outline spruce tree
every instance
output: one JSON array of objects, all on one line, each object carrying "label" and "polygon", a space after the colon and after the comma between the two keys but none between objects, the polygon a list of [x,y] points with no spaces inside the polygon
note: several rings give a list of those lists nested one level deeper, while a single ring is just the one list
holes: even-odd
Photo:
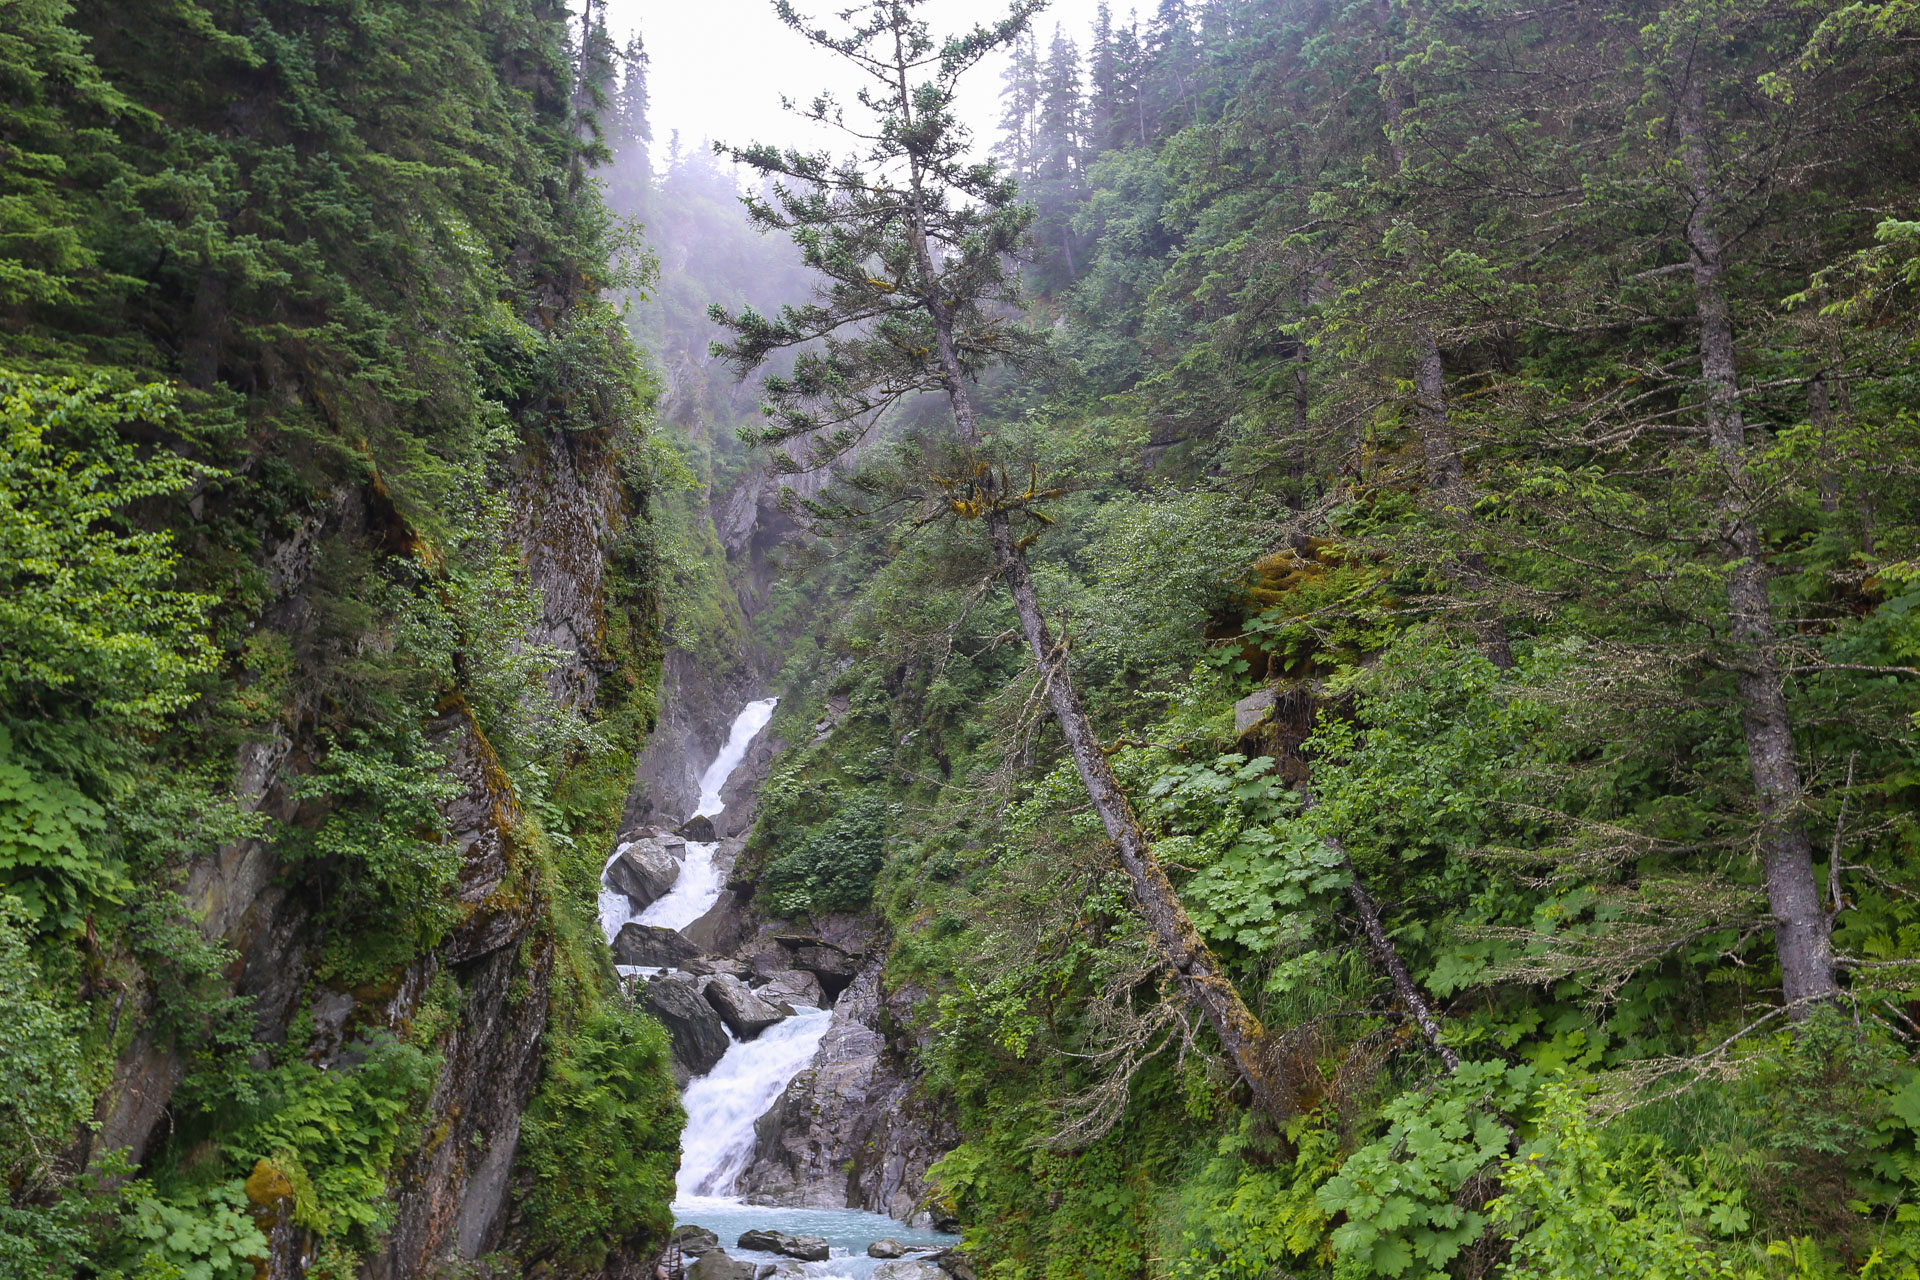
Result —
[{"label": "spruce tree", "polygon": [[[829,156],[761,145],[730,150],[735,159],[776,180],[773,200],[748,199],[760,225],[789,232],[823,280],[813,304],[783,308],[778,318],[714,308],[713,318],[734,336],[717,350],[744,375],[780,349],[802,347],[791,377],[766,379],[772,424],[760,438],[775,444],[809,438],[816,463],[850,449],[885,409],[912,393],[939,391],[952,411],[957,457],[942,484],[949,513],[982,525],[1040,676],[1041,692],[1128,881],[1131,898],[1186,998],[1214,1031],[1262,1110],[1277,1118],[1293,1114],[1293,1099],[1278,1079],[1268,1033],[1238,993],[1186,912],[1116,777],[1073,683],[1067,651],[1043,613],[1023,551],[1049,522],[1038,506],[1054,494],[997,466],[974,402],[974,379],[989,364],[1018,355],[1027,341],[1003,316],[1015,293],[1003,261],[1018,247],[1032,219],[1013,184],[993,167],[969,160],[967,134],[953,114],[958,81],[981,58],[1016,41],[1041,6],[1038,0],[1017,0],[1000,22],[937,43],[915,11],[925,0],[874,0],[836,31],[812,27],[784,0],[775,11],[811,43],[844,59],[869,78],[857,98],[872,120],[850,131],[868,140],[866,150],[835,165]],[[823,94],[804,109],[814,119],[844,126],[842,106]]]},{"label": "spruce tree", "polygon": [[1095,154],[1117,146],[1114,131],[1118,67],[1111,7],[1104,0],[1097,7],[1088,58],[1087,143],[1089,154]]},{"label": "spruce tree", "polygon": [[1023,184],[1036,205],[1035,238],[1038,247],[1043,281],[1050,287],[1063,287],[1079,276],[1072,223],[1073,213],[1083,198],[1083,178],[1085,126],[1078,49],[1057,27],[1041,72],[1031,181]]},{"label": "spruce tree", "polygon": [[1032,32],[1027,29],[1012,43],[1007,67],[1002,72],[1000,135],[993,153],[1005,161],[1012,177],[1021,183],[1031,177],[1034,170],[1041,91],[1038,52]]}]

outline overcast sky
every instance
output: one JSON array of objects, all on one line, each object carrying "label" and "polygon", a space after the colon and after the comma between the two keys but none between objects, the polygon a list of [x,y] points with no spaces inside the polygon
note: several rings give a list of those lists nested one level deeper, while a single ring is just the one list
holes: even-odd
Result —
[{"label": "overcast sky", "polygon": [[[737,145],[761,141],[818,148],[829,135],[780,109],[781,94],[804,102],[825,87],[849,102],[858,80],[777,20],[770,0],[607,0],[608,23],[618,44],[637,27],[649,51],[655,157],[665,158],[670,132],[678,128],[685,148],[709,137]],[[962,85],[963,116],[974,131],[977,150],[992,146],[998,121],[1001,59],[978,67]],[[921,11],[938,35],[1004,16],[1006,0],[930,0]],[[1085,51],[1098,0],[1054,0],[1036,23],[1043,49],[1059,23]],[[794,0],[800,13],[825,18],[859,0]],[[1111,3],[1120,22],[1132,5],[1131,0]]]}]

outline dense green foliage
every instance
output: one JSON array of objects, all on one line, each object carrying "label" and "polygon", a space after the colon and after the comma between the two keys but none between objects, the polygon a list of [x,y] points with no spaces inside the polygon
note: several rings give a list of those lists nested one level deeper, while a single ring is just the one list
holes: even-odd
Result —
[{"label": "dense green foliage", "polygon": [[[645,286],[650,265],[595,188],[609,70],[603,31],[578,32],[556,0],[116,3],[0,2],[0,977],[5,1010],[0,1275],[252,1277],[278,1221],[318,1275],[352,1275],[394,1224],[401,1169],[445,1136],[428,1103],[454,1065],[462,1021],[505,1016],[537,992],[545,1019],[540,1150],[620,1171],[587,1199],[528,1215],[525,1245],[579,1259],[658,1234],[680,1115],[652,1025],[621,1007],[593,914],[597,874],[653,714],[659,655],[647,413],[655,393],[615,300]],[[497,917],[516,922],[508,1009],[485,1008],[442,944]],[[579,651],[540,642],[551,605],[528,567],[539,550],[569,557],[589,609]],[[556,457],[600,503],[570,524],[539,506]],[[578,1080],[608,1062],[622,1065],[617,1134]],[[476,808],[501,868],[475,869],[449,814]],[[475,873],[497,877],[484,902],[468,891]]]},{"label": "dense green foliage", "polygon": [[[924,481],[948,456],[944,405],[906,404],[810,510],[816,542],[769,608],[812,615],[776,725],[795,747],[768,784],[743,871],[778,912],[871,904],[894,928],[887,981],[922,991],[924,1089],[951,1108],[965,1139],[935,1173],[986,1276],[1910,1276],[1920,1264],[1917,739],[1920,721],[1914,192],[1913,12],[1903,6],[1164,3],[1140,31],[1101,20],[1084,89],[1068,43],[1014,57],[1001,150],[1038,206],[1031,320],[1052,335],[1050,362],[980,375],[997,459],[1036,490],[1064,490],[1030,556],[1044,605],[1070,639],[1070,669],[1185,907],[1267,1029],[1295,1114],[1260,1116],[1155,950],[1042,706],[1039,686],[977,530]],[[1831,937],[1834,996],[1792,1004],[1776,851],[1798,841],[1814,897],[1805,929]],[[1349,892],[1364,884],[1460,1067],[1451,1071],[1408,1012]],[[893,815],[872,889],[853,885],[865,855],[848,823],[885,803]],[[845,873],[847,897],[809,898],[827,868]]]},{"label": "dense green foliage", "polygon": [[600,1267],[612,1247],[629,1240],[643,1244],[665,1235],[673,1223],[665,1208],[673,1197],[682,1117],[668,1065],[668,1041],[658,1022],[647,1016],[613,1006],[577,1028],[543,1095],[525,1119],[523,1161],[534,1178],[527,1210],[538,1226],[529,1247],[586,1270]]}]

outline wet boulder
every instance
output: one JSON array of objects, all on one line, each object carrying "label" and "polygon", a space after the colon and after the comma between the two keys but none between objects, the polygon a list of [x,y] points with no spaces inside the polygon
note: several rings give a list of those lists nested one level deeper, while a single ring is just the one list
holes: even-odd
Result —
[{"label": "wet boulder", "polygon": [[693,1076],[703,1075],[712,1070],[726,1053],[731,1041],[719,1016],[701,995],[696,979],[668,973],[649,981],[640,990],[642,1004],[667,1028],[674,1058]]},{"label": "wet boulder", "polygon": [[723,890],[707,912],[683,928],[683,932],[689,939],[709,953],[720,954],[734,951],[744,939],[750,917],[740,897],[731,890]]},{"label": "wet boulder", "polygon": [[749,1261],[732,1259],[724,1250],[716,1248],[701,1255],[686,1271],[687,1280],[760,1280],[761,1266]]},{"label": "wet boulder", "polygon": [[674,834],[689,842],[702,843],[715,843],[718,839],[712,818],[705,815],[694,815],[674,830]]},{"label": "wet boulder", "polygon": [[949,1275],[938,1266],[916,1259],[901,1259],[882,1262],[871,1272],[872,1280],[949,1280]]},{"label": "wet boulder", "polygon": [[[970,1259],[956,1247],[949,1247],[929,1256],[926,1260],[952,1280],[976,1280],[976,1275]],[[900,1277],[896,1280],[913,1280],[908,1277]],[[927,1276],[924,1280],[935,1280],[934,1276]]]},{"label": "wet boulder", "polygon": [[732,958],[708,954],[686,961],[678,966],[684,972],[699,975],[729,974],[737,978],[746,979],[751,971],[745,964]]},{"label": "wet boulder", "polygon": [[773,972],[762,985],[755,988],[755,994],[764,1001],[775,1006],[782,1004],[819,1008],[826,1007],[828,1002],[817,978],[812,974],[803,970],[782,970]]},{"label": "wet boulder", "polygon": [[705,998],[726,1025],[742,1040],[749,1040],[791,1015],[791,1008],[778,1009],[750,989],[741,979],[729,974],[714,974],[705,988]]},{"label": "wet boulder", "polygon": [[890,1238],[883,1238],[869,1244],[867,1251],[868,1256],[879,1259],[898,1259],[904,1257],[905,1247],[897,1240]]},{"label": "wet boulder", "polygon": [[603,879],[608,886],[628,897],[635,911],[641,911],[671,890],[679,877],[684,849],[684,841],[647,837],[623,844],[604,870]]},{"label": "wet boulder", "polygon": [[782,1244],[792,1238],[777,1231],[754,1229],[741,1233],[736,1242],[736,1247],[743,1249],[764,1252],[780,1252]]},{"label": "wet boulder", "polygon": [[826,1261],[830,1255],[830,1246],[825,1238],[811,1235],[803,1235],[790,1238],[780,1252],[786,1256],[807,1262]]},{"label": "wet boulder", "polygon": [[670,1238],[671,1245],[687,1256],[698,1256],[719,1247],[719,1238],[715,1232],[693,1224],[684,1224],[675,1228]]},{"label": "wet boulder", "polygon": [[735,1243],[737,1248],[776,1253],[802,1261],[826,1261],[830,1255],[830,1248],[825,1238],[817,1236],[790,1236],[777,1231],[755,1229],[744,1232]]},{"label": "wet boulder", "polygon": [[698,949],[676,930],[629,921],[622,927],[612,943],[613,959],[618,964],[649,967],[674,968],[700,954]]}]

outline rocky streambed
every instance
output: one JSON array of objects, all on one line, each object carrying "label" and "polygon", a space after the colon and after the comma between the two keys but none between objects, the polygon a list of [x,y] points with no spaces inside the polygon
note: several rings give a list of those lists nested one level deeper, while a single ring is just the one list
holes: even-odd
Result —
[{"label": "rocky streambed", "polygon": [[775,702],[750,702],[734,721],[726,743],[702,776],[696,813],[676,827],[646,826],[631,830],[604,866],[600,915],[617,967],[638,998],[668,1029],[687,1116],[674,1210],[683,1228],[682,1247],[688,1275],[704,1280],[748,1280],[778,1274],[888,1280],[966,1279],[964,1264],[926,1207],[926,1168],[953,1144],[945,1126],[914,1107],[903,1046],[890,1041],[886,1029],[910,1025],[906,1007],[890,1007],[879,982],[885,941],[869,919],[831,916],[804,930],[757,918],[724,887],[750,827],[754,792],[775,750],[763,737]]},{"label": "rocky streambed", "polygon": [[790,1214],[807,1233],[797,1235],[765,1227],[738,1228],[741,1221],[766,1219],[768,1211],[754,1207],[713,1205],[702,1218],[716,1227],[689,1222],[676,1228],[672,1245],[689,1280],[769,1280],[774,1277],[861,1280],[973,1280],[973,1271],[953,1247],[953,1236],[892,1225],[890,1235],[873,1236],[873,1231],[890,1220],[862,1212],[810,1210]]}]

